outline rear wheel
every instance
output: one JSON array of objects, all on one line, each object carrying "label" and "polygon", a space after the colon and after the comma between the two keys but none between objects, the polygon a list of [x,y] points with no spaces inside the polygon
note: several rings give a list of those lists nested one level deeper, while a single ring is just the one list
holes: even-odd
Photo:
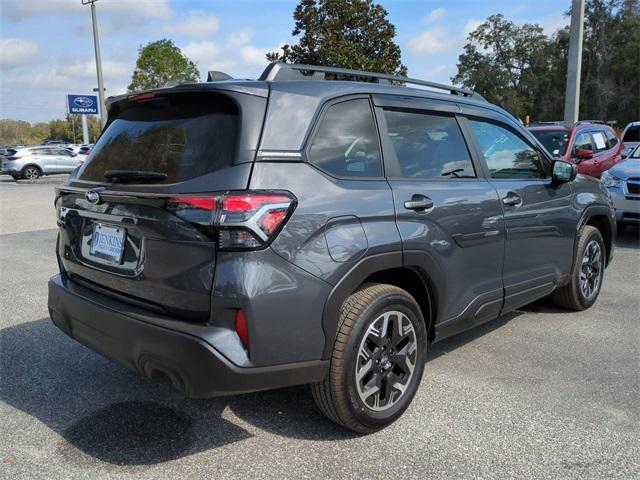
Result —
[{"label": "rear wheel", "polygon": [[324,380],[312,385],[312,394],[320,410],[334,422],[357,432],[368,433],[384,428],[402,415],[411,402],[418,388],[424,368],[427,338],[425,326],[419,306],[407,292],[394,286],[382,284],[368,284],[350,296],[343,304],[329,372]]},{"label": "rear wheel", "polygon": [[585,310],[594,304],[600,292],[603,278],[606,256],[603,239],[598,229],[591,226],[585,226],[581,232],[576,250],[570,282],[565,286],[556,290],[552,295],[553,301],[560,306],[577,311]]},{"label": "rear wheel", "polygon": [[29,180],[35,180],[39,179],[41,175],[41,171],[40,170],[37,166],[29,165],[22,169],[22,178]]}]

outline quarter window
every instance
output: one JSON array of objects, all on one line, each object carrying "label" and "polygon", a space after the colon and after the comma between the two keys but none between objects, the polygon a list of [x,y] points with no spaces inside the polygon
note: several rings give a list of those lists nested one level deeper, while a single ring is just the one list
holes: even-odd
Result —
[{"label": "quarter window", "polygon": [[545,159],[526,142],[513,132],[496,124],[480,120],[471,119],[470,123],[490,172],[492,178],[509,178],[524,179],[547,178],[549,167]]},{"label": "quarter window", "polygon": [[374,121],[371,107],[367,99],[354,99],[332,105],[326,110],[309,150],[310,162],[330,174],[339,177],[382,177],[381,157],[377,131]]},{"label": "quarter window", "polygon": [[392,110],[385,110],[385,117],[390,138],[398,160],[402,177],[427,178],[475,178],[476,176],[467,146],[455,118],[447,116]]}]

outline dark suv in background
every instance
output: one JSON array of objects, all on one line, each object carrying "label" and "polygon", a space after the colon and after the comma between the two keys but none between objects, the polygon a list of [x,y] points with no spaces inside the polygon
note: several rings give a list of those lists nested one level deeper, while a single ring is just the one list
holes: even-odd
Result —
[{"label": "dark suv in background", "polygon": [[574,164],[552,160],[534,137],[509,114],[468,90],[405,78],[312,66],[274,63],[256,81],[234,80],[182,85],[110,99],[108,124],[87,160],[57,192],[59,274],[49,281],[49,308],[52,321],[69,336],[154,381],[167,382],[188,396],[206,397],[309,383],[318,407],[334,422],[359,432],[376,431],[397,419],[410,404],[422,377],[428,344],[479,325],[549,294],[560,305],[578,311],[595,303],[613,250],[615,218],[605,186],[591,177],[577,176]]},{"label": "dark suv in background", "polygon": [[614,129],[600,121],[578,121],[575,125],[566,125],[560,122],[550,122],[532,125],[529,129],[542,145],[551,153],[554,158],[559,159],[576,164],[579,173],[600,178],[603,172],[611,168],[623,158],[624,148],[623,144]]}]

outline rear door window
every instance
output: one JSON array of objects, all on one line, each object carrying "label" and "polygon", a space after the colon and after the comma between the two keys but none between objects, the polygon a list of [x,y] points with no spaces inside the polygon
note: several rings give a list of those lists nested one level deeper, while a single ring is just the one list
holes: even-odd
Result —
[{"label": "rear door window", "polygon": [[93,149],[90,157],[79,172],[79,179],[97,182],[104,181],[104,173],[109,170],[134,170],[164,173],[168,176],[160,183],[175,183],[207,174],[233,165],[239,128],[239,114],[236,106],[231,99],[222,95],[179,93],[131,104],[122,111],[110,124]]},{"label": "rear door window", "polygon": [[373,117],[373,113],[368,99],[358,98],[334,104],[328,107],[314,136],[309,151],[310,162],[322,170],[334,176],[341,177],[356,177],[373,178],[382,176],[382,163],[377,130]]},{"label": "rear door window", "polygon": [[592,132],[592,136],[594,143],[596,147],[596,151],[600,152],[601,151],[608,150],[606,137],[604,131],[594,131],[596,132]]},{"label": "rear door window", "polygon": [[385,117],[390,138],[397,157],[402,177],[415,178],[475,178],[476,176],[468,149],[456,120],[454,117],[415,112],[392,110],[385,110]]}]

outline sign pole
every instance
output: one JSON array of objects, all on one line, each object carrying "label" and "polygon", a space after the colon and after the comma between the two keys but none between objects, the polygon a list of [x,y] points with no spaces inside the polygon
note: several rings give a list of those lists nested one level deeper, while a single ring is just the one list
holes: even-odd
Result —
[{"label": "sign pole", "polygon": [[85,115],[81,115],[82,130],[83,140],[83,144],[88,144],[89,142],[89,134],[87,116]]},{"label": "sign pole", "polygon": [[99,107],[99,112],[101,121],[103,128],[106,124],[107,120],[105,108],[104,85],[103,80],[101,60],[96,12],[95,3],[98,0],[81,0],[82,4],[85,5],[90,4],[91,11],[95,54],[98,87]]}]

